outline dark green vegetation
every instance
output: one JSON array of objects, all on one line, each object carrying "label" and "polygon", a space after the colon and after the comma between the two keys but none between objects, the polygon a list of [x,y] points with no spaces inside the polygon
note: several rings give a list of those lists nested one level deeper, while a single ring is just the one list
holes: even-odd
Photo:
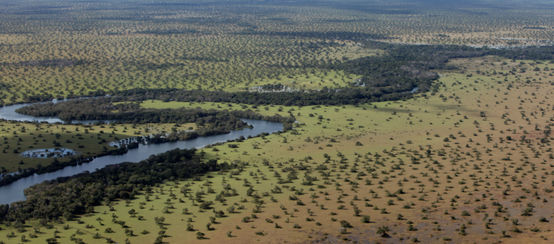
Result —
[{"label": "dark green vegetation", "polygon": [[52,220],[63,216],[66,219],[71,219],[75,215],[93,212],[93,206],[105,204],[118,199],[131,199],[142,190],[148,192],[148,187],[169,180],[185,179],[208,172],[235,167],[225,163],[220,164],[213,160],[206,160],[195,154],[196,150],[180,150],[176,149],[159,155],[152,156],[148,159],[139,163],[128,163],[109,166],[93,173],[84,173],[74,177],[63,178],[33,186],[25,191],[28,200],[12,204],[9,208],[7,205],[0,206],[0,221],[23,223],[28,219],[35,218]]},{"label": "dark green vegetation", "polygon": [[36,104],[19,109],[17,112],[39,117],[58,117],[64,121],[85,120],[112,121],[116,123],[129,123],[133,124],[150,123],[175,123],[179,124],[188,123],[196,123],[200,128],[192,132],[171,133],[168,137],[170,141],[190,139],[200,136],[206,136],[227,133],[231,131],[243,128],[248,125],[240,119],[250,119],[263,120],[283,123],[286,131],[291,128],[291,124],[295,121],[293,116],[286,117],[276,114],[272,116],[265,116],[250,110],[230,111],[213,109],[209,110],[198,108],[162,109],[149,109],[141,108],[139,103],[127,101],[141,101],[134,97],[122,96],[115,96],[117,97],[89,99],[80,99],[57,103],[48,103]]},{"label": "dark green vegetation", "polygon": [[261,119],[276,122],[293,122],[295,118],[284,118],[278,115],[272,116],[263,116],[250,110],[241,111],[207,110],[197,108],[165,109],[161,110],[155,109],[147,109],[141,108],[139,103],[131,102],[127,102],[127,97],[118,96],[111,98],[81,99],[58,103],[48,103],[36,104],[19,109],[18,112],[39,117],[58,117],[64,121],[85,120],[112,121],[118,123],[140,124],[145,123],[194,123],[201,127],[200,132],[203,135],[208,135],[201,130],[212,131],[216,128],[218,133],[227,132],[245,127],[246,123],[242,122],[240,118],[249,119]]}]

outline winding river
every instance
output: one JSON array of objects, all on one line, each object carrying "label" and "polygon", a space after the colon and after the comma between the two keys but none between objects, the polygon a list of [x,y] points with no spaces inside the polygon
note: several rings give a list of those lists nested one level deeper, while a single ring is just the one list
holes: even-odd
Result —
[{"label": "winding river", "polygon": [[[59,177],[66,177],[85,172],[93,172],[108,165],[117,164],[128,162],[136,163],[146,159],[150,156],[178,148],[183,149],[201,148],[209,145],[236,139],[242,137],[256,136],[265,133],[275,133],[283,130],[283,124],[269,121],[243,119],[254,128],[246,128],[225,134],[202,137],[190,140],[164,143],[158,144],[140,144],[138,148],[128,150],[127,153],[120,155],[110,155],[98,157],[87,163],[74,166],[69,166],[53,172],[41,174],[36,174],[28,177],[22,178],[10,184],[0,187],[0,204],[8,204],[19,201],[25,200],[24,189],[36,184],[55,179]],[[0,119],[15,121],[31,122],[64,123],[59,118],[53,117],[46,118],[29,116],[20,114],[14,111],[20,108],[31,104],[19,104],[17,105],[7,106],[0,108]]]}]

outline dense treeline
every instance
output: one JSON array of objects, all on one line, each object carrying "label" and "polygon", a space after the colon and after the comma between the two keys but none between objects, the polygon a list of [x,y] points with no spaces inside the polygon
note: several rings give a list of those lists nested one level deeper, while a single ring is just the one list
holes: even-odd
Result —
[{"label": "dense treeline", "polygon": [[554,46],[543,46],[541,47],[530,47],[522,48],[502,49],[498,49],[492,50],[492,54],[512,59],[522,59],[535,60],[539,60],[554,61]]},{"label": "dense treeline", "polygon": [[382,88],[368,89],[352,88],[330,89],[323,89],[319,91],[311,91],[273,92],[262,93],[252,92],[236,92],[214,91],[192,90],[166,89],[135,89],[118,93],[119,95],[128,96],[132,99],[139,100],[157,99],[165,101],[215,102],[223,102],[238,103],[260,105],[283,105],[287,106],[326,105],[355,104],[369,102],[407,98],[411,96],[410,92],[411,88],[395,93],[392,88],[384,87]]},{"label": "dense treeline", "polygon": [[273,116],[264,116],[256,113],[250,110],[244,111],[206,110],[198,108],[160,109],[142,109],[138,103],[127,102],[119,103],[128,98],[119,96],[118,97],[87,99],[79,99],[56,103],[43,103],[26,106],[17,110],[20,113],[41,117],[50,117],[54,116],[66,121],[85,120],[112,121],[120,123],[132,123],[136,124],[145,123],[195,123],[200,126],[199,133],[203,136],[215,134],[226,133],[232,130],[244,128],[247,124],[240,119],[253,119],[264,120],[289,124],[294,122],[294,118],[277,115]]},{"label": "dense treeline", "polygon": [[138,163],[127,163],[109,166],[92,173],[84,173],[71,177],[62,178],[39,184],[25,190],[27,200],[15,203],[10,206],[6,205],[0,206],[0,221],[24,223],[25,220],[33,218],[44,219],[57,219],[61,217],[69,219],[76,215],[92,212],[94,206],[118,199],[131,199],[149,186],[157,184],[167,180],[187,179],[193,176],[228,168],[233,166],[226,163],[219,163],[214,160],[204,160],[201,155],[197,155],[195,150],[182,150],[176,149],[162,154],[156,155]]},{"label": "dense treeline", "polygon": [[140,104],[133,102],[124,102],[129,98],[124,96],[117,96],[115,97],[109,97],[90,99],[79,99],[56,103],[51,102],[31,105],[20,108],[16,112],[39,117],[58,117],[65,121],[85,120],[112,121],[120,123],[132,123],[136,124],[147,123],[195,123],[204,129],[213,130],[215,129],[227,131],[244,128],[247,125],[240,119],[251,119],[266,120],[274,122],[290,123],[294,121],[294,118],[283,117],[278,115],[272,116],[264,116],[256,113],[250,110],[243,111],[207,110],[196,108],[160,109],[145,109],[140,107]]},{"label": "dense treeline", "polygon": [[297,37],[306,38],[334,39],[341,40],[356,40],[379,39],[387,39],[388,37],[384,35],[380,34],[374,34],[355,32],[341,31],[319,32],[295,31],[284,32],[274,31],[275,32],[267,31],[246,31],[236,34],[253,35],[266,35],[271,36],[292,37],[299,38]]},{"label": "dense treeline", "polygon": [[494,55],[514,59],[546,60],[547,61],[554,60],[554,46],[544,46],[536,47],[532,46],[526,47],[518,47],[497,49],[493,48],[478,48],[466,46],[452,45],[393,45],[376,42],[368,42],[364,43],[369,47],[378,47],[387,51],[389,55],[393,56],[398,60],[414,60],[419,61],[423,60],[429,62],[435,62],[445,63],[447,59],[476,57],[488,55]]},{"label": "dense treeline", "polygon": [[447,64],[448,61],[455,58],[464,58],[479,57],[489,55],[495,55],[513,59],[554,60],[554,46],[546,47],[535,47],[500,49],[478,48],[465,46],[443,45],[393,45],[376,42],[366,42],[365,45],[369,48],[377,48],[385,50],[388,55],[382,56],[362,58],[344,63],[332,68],[338,68],[353,73],[363,75],[362,81],[371,87],[414,85],[419,85],[420,90],[425,90],[430,85],[429,81],[438,78],[434,70],[448,69]]},{"label": "dense treeline", "polygon": [[407,45],[387,45],[369,42],[365,45],[375,48],[377,47],[386,50],[388,55],[362,58],[350,61],[331,68],[336,68],[344,70],[351,73],[362,75],[361,81],[368,89],[383,88],[389,88],[392,93],[403,92],[416,87],[421,91],[426,91],[430,88],[432,81],[439,78],[435,70],[440,69],[447,69],[446,65],[449,60],[453,58],[461,58],[482,56],[487,54],[487,50],[467,47],[453,46],[423,45],[419,46]]},{"label": "dense treeline", "polygon": [[56,116],[65,121],[84,120],[114,121],[124,123],[196,123],[200,125],[206,125],[211,124],[216,127],[220,127],[224,124],[228,129],[236,129],[243,126],[239,118],[226,111],[194,109],[166,109],[162,110],[152,109],[142,109],[138,103],[111,103],[109,99],[100,99],[80,99],[58,103],[49,103],[30,105],[19,109],[18,112],[35,116],[44,117]]}]

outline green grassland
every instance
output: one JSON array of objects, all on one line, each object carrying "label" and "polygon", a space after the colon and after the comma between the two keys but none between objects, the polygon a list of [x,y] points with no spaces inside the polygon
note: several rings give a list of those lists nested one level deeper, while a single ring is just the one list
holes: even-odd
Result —
[{"label": "green grassland", "polygon": [[[43,226],[34,221],[22,227],[3,226],[0,235],[6,238],[6,243],[17,243],[23,240],[42,241],[55,237],[62,243],[81,240],[87,243],[112,241],[138,243],[198,241],[198,231],[206,235],[202,242],[219,243],[223,241],[233,243],[255,242],[274,243],[303,240],[324,241],[354,241],[358,240],[391,241],[449,242],[455,240],[484,243],[503,242],[547,242],[553,238],[551,202],[553,198],[551,182],[552,135],[547,132],[552,123],[552,63],[531,61],[513,61],[492,57],[451,61],[459,70],[441,72],[440,89],[405,101],[384,102],[355,106],[310,106],[306,107],[258,106],[231,104],[146,101],[141,106],[149,108],[196,107],[222,109],[252,109],[263,114],[292,113],[299,122],[292,131],[232,143],[236,148],[225,144],[203,149],[210,157],[222,160],[247,162],[248,166],[230,171],[215,173],[185,181],[171,181],[157,186],[133,200],[113,202],[96,208],[96,213],[70,221]],[[201,203],[213,200],[210,209]],[[390,238],[381,238],[382,231],[388,232]]]}]

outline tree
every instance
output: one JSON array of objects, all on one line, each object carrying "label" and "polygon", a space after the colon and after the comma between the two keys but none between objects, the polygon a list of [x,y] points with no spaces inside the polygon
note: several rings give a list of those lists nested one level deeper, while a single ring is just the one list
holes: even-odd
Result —
[{"label": "tree", "polygon": [[197,239],[201,240],[206,239],[208,239],[204,236],[206,235],[202,232],[197,232],[196,235]]},{"label": "tree", "polygon": [[382,226],[378,227],[378,229],[376,233],[380,235],[380,236],[384,238],[388,238],[391,236],[388,233],[390,230],[388,226]]}]

